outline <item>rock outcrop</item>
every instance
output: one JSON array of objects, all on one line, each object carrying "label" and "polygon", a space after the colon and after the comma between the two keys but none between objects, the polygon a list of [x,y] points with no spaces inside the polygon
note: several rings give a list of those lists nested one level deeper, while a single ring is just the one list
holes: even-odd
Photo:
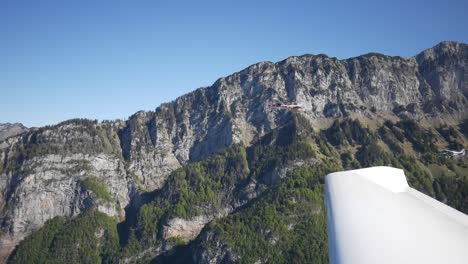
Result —
[{"label": "rock outcrop", "polygon": [[7,138],[13,136],[20,134],[28,130],[25,126],[20,123],[13,123],[15,124],[7,123],[3,123],[5,124],[0,124],[0,141],[2,141]]}]

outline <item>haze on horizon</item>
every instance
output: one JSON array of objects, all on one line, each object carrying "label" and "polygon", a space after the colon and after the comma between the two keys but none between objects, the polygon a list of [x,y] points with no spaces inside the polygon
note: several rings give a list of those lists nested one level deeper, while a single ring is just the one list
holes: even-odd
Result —
[{"label": "haze on horizon", "polygon": [[320,4],[309,1],[232,1],[228,2],[214,1],[141,1],[137,2],[115,1],[81,1],[72,3],[60,1],[7,1],[0,2],[0,86],[1,90],[0,123],[20,122],[28,126],[43,126],[76,117],[95,119],[107,119],[126,118],[139,110],[154,110],[160,103],[168,101],[202,86],[208,86],[218,79],[260,61],[278,61],[294,55],[323,53],[337,58],[348,58],[371,52],[409,57],[444,40],[468,42],[468,15],[468,2],[460,0],[438,1],[357,1],[329,1]]}]

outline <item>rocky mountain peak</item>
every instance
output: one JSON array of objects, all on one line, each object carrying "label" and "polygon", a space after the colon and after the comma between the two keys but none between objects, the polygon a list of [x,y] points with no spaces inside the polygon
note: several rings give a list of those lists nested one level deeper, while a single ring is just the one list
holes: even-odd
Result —
[{"label": "rocky mountain peak", "polygon": [[464,43],[454,42],[456,41],[443,41],[431,48],[427,49],[416,55],[418,62],[420,61],[434,59],[440,57],[450,57],[453,59],[462,59],[468,57],[468,45]]}]

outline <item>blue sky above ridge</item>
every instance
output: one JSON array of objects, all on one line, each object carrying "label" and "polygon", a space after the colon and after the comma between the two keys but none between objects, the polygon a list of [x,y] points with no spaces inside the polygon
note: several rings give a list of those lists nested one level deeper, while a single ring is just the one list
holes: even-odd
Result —
[{"label": "blue sky above ridge", "polygon": [[439,1],[328,1],[324,3],[317,1],[79,1],[41,1],[5,0],[0,3],[0,87],[1,91],[0,122],[21,122],[28,126],[39,126],[56,123],[73,117],[84,117],[101,120],[105,119],[126,118],[138,110],[154,110],[160,103],[168,101],[202,86],[209,86],[218,78],[240,70],[259,61],[278,61],[294,55],[323,53],[340,58],[352,57],[371,52],[377,52],[390,55],[411,56],[444,40],[468,42],[468,15],[468,2],[459,0]]}]

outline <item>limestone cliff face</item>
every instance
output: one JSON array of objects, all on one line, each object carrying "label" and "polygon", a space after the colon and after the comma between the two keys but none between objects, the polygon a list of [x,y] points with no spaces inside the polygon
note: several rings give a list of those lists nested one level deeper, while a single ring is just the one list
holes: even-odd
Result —
[{"label": "limestone cliff face", "polygon": [[125,140],[123,147],[124,157],[130,162],[130,166],[141,181],[150,189],[159,188],[168,174],[174,169],[187,162],[206,158],[220,148],[233,143],[249,144],[253,138],[263,135],[286,121],[285,111],[272,109],[267,106],[268,100],[277,99],[287,102],[301,103],[305,108],[300,112],[313,123],[323,127],[332,118],[354,115],[378,120],[382,117],[390,117],[407,116],[418,119],[437,119],[442,117],[447,121],[457,121],[466,117],[468,81],[466,77],[468,70],[467,44],[445,42],[412,58],[390,57],[379,54],[370,54],[345,60],[339,60],[322,55],[307,55],[299,57],[291,57],[278,63],[262,62],[251,66],[242,71],[216,81],[211,87],[202,88],[161,106],[154,112],[139,112],[128,121],[123,133]]},{"label": "limestone cliff face", "polygon": [[40,227],[48,220],[56,216],[75,216],[91,206],[95,206],[105,213],[123,219],[125,206],[129,203],[132,187],[129,183],[124,161],[120,157],[120,149],[115,131],[120,128],[120,123],[110,124],[100,124],[90,121],[77,120],[63,123],[57,126],[35,129],[15,137],[11,137],[0,143],[0,210],[2,230],[0,241],[3,256],[7,255],[14,245],[24,237]]},{"label": "limestone cliff face", "polygon": [[[289,58],[278,63],[262,62],[218,80],[210,87],[198,89],[171,102],[163,104],[153,112],[138,112],[126,121],[116,121],[101,123],[84,120],[72,120],[54,126],[30,130],[19,135],[7,138],[0,142],[0,218],[1,224],[0,251],[6,256],[19,241],[55,216],[75,216],[93,205],[105,213],[123,219],[125,213],[123,209],[139,197],[139,193],[161,188],[170,173],[185,164],[206,158],[226,146],[233,144],[249,145],[253,140],[286,123],[288,119],[287,111],[269,108],[267,104],[272,99],[303,104],[301,115],[317,126],[326,126],[334,117],[355,116],[376,120],[382,117],[395,117],[406,116],[420,120],[444,119],[448,122],[457,122],[467,117],[468,73],[468,44],[444,42],[411,58],[391,57],[379,54],[369,54],[354,58],[341,60],[323,55],[307,55]],[[174,228],[167,233],[181,231]]]},{"label": "limestone cliff face", "polygon": [[416,56],[419,67],[419,72],[425,81],[425,88],[429,90],[428,95],[432,98],[425,111],[434,114],[441,112],[448,112],[457,116],[463,116],[466,112],[467,103],[466,98],[468,94],[468,59],[468,49],[466,44],[448,42],[444,42],[436,46],[423,52]]}]

